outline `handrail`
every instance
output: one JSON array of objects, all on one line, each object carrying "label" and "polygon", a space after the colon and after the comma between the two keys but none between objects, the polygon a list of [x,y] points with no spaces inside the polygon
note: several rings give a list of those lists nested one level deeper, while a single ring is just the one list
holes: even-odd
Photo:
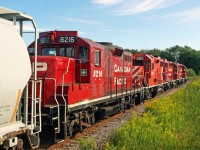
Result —
[{"label": "handrail", "polygon": [[60,130],[60,110],[59,103],[56,97],[56,79],[54,78],[45,78],[45,80],[53,80],[54,82],[54,88],[55,86],[54,93],[54,98],[56,103],[58,107],[58,131],[57,131],[59,134]]},{"label": "handrail", "polygon": [[163,73],[163,76],[167,76],[166,77],[167,82],[169,79],[169,74],[167,73]]},{"label": "handrail", "polygon": [[144,81],[147,82],[147,73],[150,74],[150,72],[145,72],[145,74]]},{"label": "handrail", "polygon": [[66,73],[68,73],[68,72],[70,61],[73,59],[71,58],[70,57],[68,63]]},{"label": "handrail", "polygon": [[66,114],[67,110],[66,109],[67,105],[67,101],[64,96],[64,87],[65,75],[68,74],[70,62],[71,62],[72,58],[69,58],[69,59],[66,71],[67,72],[63,73],[62,80],[62,91],[61,95],[64,102],[65,107],[64,108],[64,115],[65,113],[64,118],[64,123],[66,123],[67,119],[66,118]]},{"label": "handrail", "polygon": [[[41,132],[41,121],[42,123],[41,118],[41,93],[42,93],[41,91],[42,87],[41,80],[36,80],[32,79],[34,80],[29,80],[29,83],[30,81],[32,87],[31,88],[31,97],[28,97],[28,95],[26,95],[26,99],[25,103],[28,104],[28,98],[31,98],[31,125],[30,123],[31,130],[30,128],[31,132],[30,135],[36,134],[40,132]],[[37,86],[37,83],[39,83],[39,91],[40,89],[39,94],[39,98],[35,97],[36,95],[34,88],[35,87]],[[29,115],[25,114],[26,115],[25,119],[25,123],[28,127],[28,116]],[[39,130],[37,127],[37,123],[36,125],[37,119],[38,116],[39,118]],[[39,107],[38,111],[40,112],[37,112],[36,104],[38,99],[38,109]],[[26,107],[26,112],[28,112],[28,110]],[[26,91],[28,92],[28,86]],[[33,130],[36,129],[36,131]]]},{"label": "handrail", "polygon": [[[135,77],[140,77],[138,78],[142,79],[142,75],[134,75],[133,74],[132,79]],[[140,83],[141,83],[141,82],[140,81]],[[135,86],[135,85],[134,84],[134,86]]]}]

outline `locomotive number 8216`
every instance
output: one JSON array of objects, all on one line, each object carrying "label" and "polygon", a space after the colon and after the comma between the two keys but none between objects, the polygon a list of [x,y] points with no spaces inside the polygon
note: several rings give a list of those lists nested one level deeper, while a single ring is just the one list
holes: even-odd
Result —
[{"label": "locomotive number 8216", "polygon": [[75,43],[76,41],[76,37],[74,36],[60,36],[59,38],[59,42],[62,43]]}]

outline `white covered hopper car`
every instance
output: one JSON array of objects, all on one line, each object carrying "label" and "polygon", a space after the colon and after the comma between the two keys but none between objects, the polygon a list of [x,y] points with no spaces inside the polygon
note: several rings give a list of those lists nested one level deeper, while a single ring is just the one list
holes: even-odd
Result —
[{"label": "white covered hopper car", "polygon": [[[37,39],[37,29],[33,20],[32,17],[22,13],[5,8],[0,7],[0,148],[16,147],[19,143],[19,138],[17,138],[23,134],[28,135],[30,143],[32,141],[32,147],[36,146],[39,144],[33,140],[32,136],[39,138],[38,135],[39,131],[34,133],[36,126],[34,122],[35,118],[37,112],[33,110],[28,111],[28,101],[25,93],[28,90],[24,90],[31,78],[34,87],[35,85],[37,73],[32,72],[30,60],[29,56],[24,40],[22,39],[23,29],[23,25],[24,21],[29,21],[33,24],[35,39]],[[36,106],[36,98],[34,93],[36,92],[36,87],[34,92],[33,90],[33,101],[31,105],[34,107]],[[14,26],[18,22],[19,28],[19,32]],[[35,63],[35,67],[37,63],[37,58],[36,56]],[[37,53],[37,49],[36,47],[35,53]],[[23,111],[20,110],[23,106]],[[31,119],[28,119],[30,115]],[[40,114],[36,116],[40,116]]]}]

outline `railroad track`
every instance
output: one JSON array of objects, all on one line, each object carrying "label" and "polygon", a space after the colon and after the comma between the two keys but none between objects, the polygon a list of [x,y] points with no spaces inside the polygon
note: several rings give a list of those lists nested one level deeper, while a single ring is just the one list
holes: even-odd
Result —
[{"label": "railroad track", "polygon": [[[78,139],[80,138],[84,138],[89,137],[94,140],[99,148],[103,148],[102,147],[105,142],[105,141],[109,140],[111,134],[116,131],[116,130],[127,122],[132,118],[133,114],[134,113],[138,115],[142,115],[145,111],[144,103],[147,103],[152,102],[153,99],[149,100],[147,100],[143,103],[140,103],[140,104],[133,107],[117,114],[106,119],[101,120],[96,123],[90,127],[84,129],[82,133],[77,133],[71,137],[68,138],[60,142],[53,145],[48,148],[50,150],[60,149],[71,150],[78,150]],[[185,87],[190,81],[185,84],[179,86],[179,87],[172,89],[171,89],[156,96],[157,98],[160,97],[170,95],[177,91],[178,90]]]}]

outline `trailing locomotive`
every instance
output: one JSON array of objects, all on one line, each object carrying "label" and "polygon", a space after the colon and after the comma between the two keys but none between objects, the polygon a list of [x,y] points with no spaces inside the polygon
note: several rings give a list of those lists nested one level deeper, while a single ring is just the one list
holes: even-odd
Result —
[{"label": "trailing locomotive", "polygon": [[[37,73],[42,82],[42,86],[36,85],[39,90],[36,95],[41,98],[41,110],[42,116],[41,121],[43,133],[45,136],[45,129],[52,134],[50,141],[54,142],[58,139],[63,139],[72,134],[75,127],[78,127],[81,132],[83,127],[95,123],[95,119],[113,115],[113,114],[123,110],[154,96],[161,90],[166,90],[178,84],[186,81],[186,69],[184,65],[168,61],[159,57],[155,57],[145,54],[134,54],[134,55],[120,47],[108,42],[98,42],[98,43],[88,39],[79,37],[77,31],[50,31],[46,32],[40,33],[38,41],[38,54]],[[30,55],[34,52],[34,42],[28,48]],[[31,61],[32,63],[35,57],[31,56]],[[31,90],[32,86],[29,86],[29,90]]]}]

